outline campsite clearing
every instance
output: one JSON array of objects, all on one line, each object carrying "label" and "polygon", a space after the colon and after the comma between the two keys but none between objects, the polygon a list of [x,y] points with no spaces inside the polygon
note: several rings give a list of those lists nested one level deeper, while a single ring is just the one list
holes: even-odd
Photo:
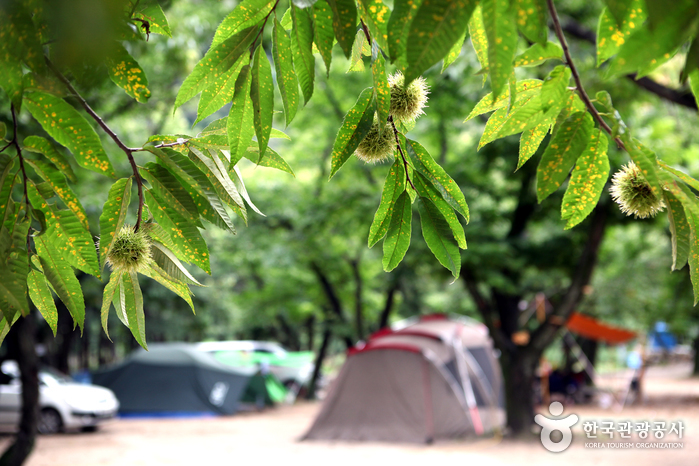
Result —
[{"label": "campsite clearing", "polygon": [[[579,424],[574,428],[575,437],[572,446],[561,454],[548,453],[538,442],[502,442],[492,439],[486,439],[462,442],[440,442],[434,445],[396,444],[313,441],[299,442],[299,438],[311,424],[320,407],[320,403],[305,403],[271,409],[261,413],[246,413],[233,416],[191,419],[163,419],[117,420],[90,434],[69,434],[39,437],[35,453],[29,458],[28,466],[88,466],[109,465],[148,466],[209,465],[228,465],[241,461],[264,465],[281,463],[295,465],[365,465],[388,464],[426,465],[456,461],[460,464],[476,464],[486,466],[508,466],[530,464],[558,466],[562,464],[591,465],[632,464],[636,466],[655,466],[665,464],[694,466],[699,455],[699,379],[686,378],[690,368],[688,363],[676,366],[649,369],[646,390],[648,400],[645,406],[629,407],[620,413],[595,407],[566,406],[565,414],[576,413],[583,419],[648,421],[659,420],[684,422],[683,448],[675,450],[657,450],[631,449],[617,450],[585,448],[585,436]],[[0,442],[3,449],[11,438],[6,437]]]}]

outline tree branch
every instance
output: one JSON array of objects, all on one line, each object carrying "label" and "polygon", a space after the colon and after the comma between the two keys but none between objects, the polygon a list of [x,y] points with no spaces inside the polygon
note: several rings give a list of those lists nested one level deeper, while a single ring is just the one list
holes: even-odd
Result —
[{"label": "tree branch", "polygon": [[[3,150],[11,145],[14,145],[18,157],[23,179],[23,193],[27,211],[28,216],[31,208],[28,196],[27,185],[28,180],[21,148],[18,141],[18,125],[16,111],[13,103],[11,105],[11,114],[13,122],[13,138]],[[27,238],[27,242],[29,242],[29,238]]]},{"label": "tree branch", "polygon": [[55,66],[47,57],[45,57],[48,67],[66,87],[90,116],[92,117],[103,130],[116,144],[127,155],[137,186],[139,201],[137,215],[137,219],[134,230],[138,232],[142,219],[142,215],[144,203],[143,182],[139,172],[138,167],[133,157],[133,153],[142,149],[140,148],[131,148],[121,141],[118,136],[90,106],[84,98],[79,93],[72,84]]},{"label": "tree branch", "polygon": [[[341,323],[346,323],[341,303],[333,285],[329,280],[327,276],[316,262],[314,261],[310,263],[310,267],[316,275],[327,298],[331,308]],[[345,335],[344,339],[347,349],[353,348],[353,344],[350,338]]]},{"label": "tree branch", "polygon": [[561,325],[565,323],[582,300],[584,288],[588,285],[592,276],[596,263],[599,249],[603,239],[609,211],[609,202],[604,202],[597,206],[592,217],[587,240],[579,260],[571,283],[561,301],[555,308],[551,315],[532,334],[528,347],[538,354],[542,352],[554,338]]},{"label": "tree branch", "polygon": [[[698,109],[697,103],[691,92],[684,92],[671,88],[665,86],[647,77],[637,78],[635,73],[625,75],[638,86],[652,93],[665,100],[694,110]],[[596,34],[573,20],[568,20],[563,27],[564,31],[574,37],[584,40],[596,45]]]},{"label": "tree branch", "polygon": [[[573,61],[554,5],[552,0],[547,0],[548,9],[552,18],[555,32],[563,49],[567,65],[570,69],[577,87],[577,91],[588,110],[599,124],[608,134],[613,135],[612,130],[597,111],[583,87],[582,82]],[[619,148],[625,149],[624,144],[618,136],[614,138]]]},{"label": "tree branch", "polygon": [[397,129],[393,120],[393,116],[389,115],[388,120],[391,124],[394,134],[395,139],[399,153],[402,159],[405,169],[406,174],[406,178],[408,182],[413,189],[416,193],[417,191],[409,175],[409,165],[406,157],[402,149],[399,138],[399,133]]}]

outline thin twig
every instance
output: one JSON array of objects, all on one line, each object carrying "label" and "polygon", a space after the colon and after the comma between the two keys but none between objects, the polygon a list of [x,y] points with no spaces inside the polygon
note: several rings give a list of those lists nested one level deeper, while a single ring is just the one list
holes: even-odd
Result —
[{"label": "thin twig", "polygon": [[14,104],[11,104],[11,113],[13,121],[13,138],[10,144],[15,146],[20,165],[21,170],[23,178],[23,191],[28,216],[31,209],[30,200],[29,202],[27,186],[28,178],[26,172],[22,153],[21,148],[18,141],[18,135],[17,137],[18,127],[17,118],[15,109]]},{"label": "thin twig", "polygon": [[[553,0],[547,0],[548,9],[552,19],[556,35],[563,49],[567,65],[570,69],[576,84],[577,90],[587,109],[598,122],[600,126],[612,137],[614,132],[604,120],[595,107],[585,91],[581,80],[573,61],[554,5]],[[619,137],[613,137],[619,148],[626,150],[625,146]]]},{"label": "thin twig", "polygon": [[255,44],[262,34],[266,25],[266,23],[269,17],[274,13],[279,2],[279,0],[276,0],[276,1],[273,7],[269,13],[265,17],[258,33],[254,39],[251,46],[250,51],[250,59],[252,60],[253,55],[255,48]]},{"label": "thin twig", "polygon": [[403,161],[406,173],[406,177],[408,182],[413,189],[416,193],[417,191],[409,175],[409,170],[408,172],[409,165],[406,157],[403,151],[401,146],[399,137],[399,133],[396,127],[392,116],[388,116],[388,120],[391,124],[394,134],[395,139],[397,144],[397,147]]},{"label": "thin twig", "polygon": [[137,215],[137,219],[134,230],[138,232],[142,219],[142,214],[144,202],[143,186],[143,182],[139,172],[138,167],[133,157],[133,152],[141,151],[141,148],[131,148],[121,141],[119,137],[89,105],[86,100],[82,97],[72,84],[53,64],[47,57],[46,59],[47,65],[58,78],[78,101],[85,110],[110,137],[122,151],[126,154],[132,169],[137,186],[139,201]]},{"label": "thin twig", "polygon": [[370,33],[365,23],[364,23],[363,19],[360,19],[362,29],[366,38],[370,45],[372,44],[372,41]]}]

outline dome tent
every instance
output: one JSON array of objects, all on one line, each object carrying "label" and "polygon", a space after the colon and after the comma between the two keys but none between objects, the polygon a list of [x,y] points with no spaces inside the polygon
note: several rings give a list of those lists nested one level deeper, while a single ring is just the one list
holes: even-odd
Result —
[{"label": "dome tent", "polygon": [[503,426],[505,418],[500,367],[493,353],[493,347],[485,326],[470,320],[450,319],[443,315],[424,316],[415,323],[397,330],[384,329],[374,334],[364,346],[352,348],[319,413],[304,439],[331,439],[430,443],[434,440],[480,435],[493,431]]},{"label": "dome tent", "polygon": [[149,352],[142,349],[134,351],[126,360],[115,366],[94,372],[92,376],[93,383],[110,388],[120,401],[120,414],[196,414],[201,413],[224,414],[232,414],[237,411],[241,394],[257,371],[255,368],[234,368],[218,361],[208,354],[196,350],[191,345],[180,343],[154,343],[149,346]]}]

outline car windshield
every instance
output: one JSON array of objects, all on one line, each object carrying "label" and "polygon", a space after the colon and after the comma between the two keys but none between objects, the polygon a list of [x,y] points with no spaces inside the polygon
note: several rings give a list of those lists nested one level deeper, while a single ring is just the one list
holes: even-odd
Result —
[{"label": "car windshield", "polygon": [[71,378],[51,368],[45,368],[40,371],[39,375],[40,381],[49,386],[53,386],[72,382]]}]

